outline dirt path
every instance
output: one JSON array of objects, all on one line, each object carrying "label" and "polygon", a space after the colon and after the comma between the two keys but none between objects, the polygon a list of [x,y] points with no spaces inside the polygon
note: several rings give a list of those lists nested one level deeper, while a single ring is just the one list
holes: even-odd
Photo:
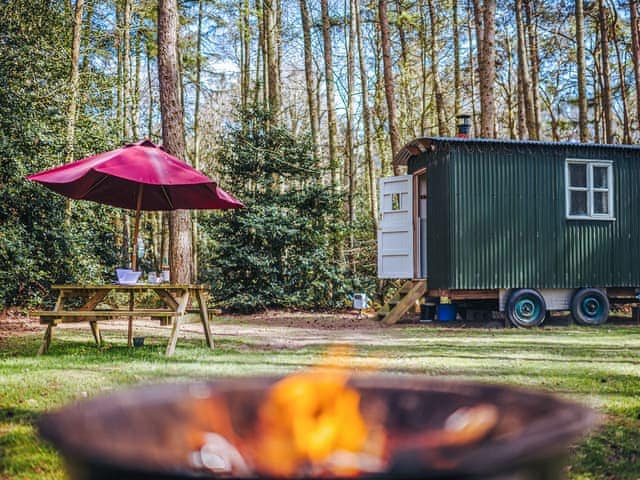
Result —
[{"label": "dirt path", "polygon": [[[241,339],[243,343],[247,343],[266,348],[301,348],[308,345],[354,343],[364,342],[372,344],[380,344],[389,336],[379,322],[370,318],[358,318],[356,313],[322,313],[270,311],[251,315],[225,315],[212,320],[212,328],[214,339]],[[28,318],[16,312],[0,316],[0,345],[9,336],[44,333],[45,327],[39,324],[38,318]],[[160,326],[157,321],[145,320],[135,320],[134,325],[134,335],[168,337],[171,329],[167,326]],[[101,322],[101,329],[107,338],[110,332],[121,334],[127,330],[128,322],[124,320]],[[196,323],[182,325],[181,338],[202,338],[201,326]],[[92,337],[87,323],[59,325],[57,329],[85,332],[90,339]]]},{"label": "dirt path", "polygon": [[[390,328],[386,328],[372,318],[358,318],[355,312],[318,313],[309,312],[270,311],[249,315],[223,315],[212,320],[212,329],[214,340],[239,340],[245,344],[251,344],[254,348],[287,349],[297,349],[312,345],[343,344],[380,346],[398,342],[399,337],[408,345],[417,342],[424,342],[427,335],[404,332],[408,327],[432,328],[445,326],[441,321],[430,324],[416,324],[417,318],[413,319],[413,323],[397,324]],[[9,336],[32,334],[43,334],[45,327],[39,324],[38,318],[28,318],[21,314],[8,312],[0,317],[0,348]],[[171,327],[159,325],[158,321],[144,320],[135,320],[134,325],[134,336],[164,337],[168,339]],[[125,337],[128,324],[127,320],[101,321],[101,329],[108,340],[112,333],[118,337]],[[202,328],[199,323],[182,325],[180,337],[202,339]],[[58,329],[82,332],[90,341],[91,335],[88,323],[59,325]],[[452,329],[473,327],[478,328],[489,328],[490,324],[481,322],[452,322],[445,324]],[[567,325],[566,317],[554,317],[544,324],[549,327]],[[611,317],[609,323],[624,324],[635,324],[630,318],[620,317]]]}]

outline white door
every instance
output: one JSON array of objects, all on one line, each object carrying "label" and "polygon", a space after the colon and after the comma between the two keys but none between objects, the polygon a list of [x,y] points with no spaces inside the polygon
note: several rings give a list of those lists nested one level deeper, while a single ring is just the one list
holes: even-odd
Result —
[{"label": "white door", "polygon": [[381,178],[379,187],[380,195],[380,219],[378,233],[378,278],[390,278],[409,279],[414,277],[414,266],[413,245],[414,241],[413,222],[413,175]]}]

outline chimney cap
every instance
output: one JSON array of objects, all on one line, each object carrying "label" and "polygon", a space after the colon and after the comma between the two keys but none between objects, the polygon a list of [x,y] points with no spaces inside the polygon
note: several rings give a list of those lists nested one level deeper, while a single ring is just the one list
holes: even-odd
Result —
[{"label": "chimney cap", "polygon": [[457,137],[462,138],[468,138],[470,133],[471,125],[471,115],[465,113],[461,113],[455,116],[460,121],[457,125]]}]

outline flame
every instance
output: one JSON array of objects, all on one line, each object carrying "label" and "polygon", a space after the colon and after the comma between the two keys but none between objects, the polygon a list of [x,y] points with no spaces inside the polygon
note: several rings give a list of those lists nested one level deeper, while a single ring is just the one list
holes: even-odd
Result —
[{"label": "flame", "polygon": [[280,477],[298,476],[305,472],[311,475],[324,475],[354,476],[362,472],[361,459],[379,456],[382,451],[382,437],[378,429],[368,426],[360,411],[360,393],[348,385],[349,374],[343,369],[327,371],[318,366],[309,371],[289,376],[278,382],[270,389],[258,412],[257,446],[254,455],[257,470],[268,475]]}]

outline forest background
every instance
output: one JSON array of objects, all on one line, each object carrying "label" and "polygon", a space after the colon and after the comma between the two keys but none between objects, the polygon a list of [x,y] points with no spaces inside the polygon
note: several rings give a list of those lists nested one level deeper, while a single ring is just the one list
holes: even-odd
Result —
[{"label": "forest background", "polygon": [[[350,292],[380,293],[376,278],[377,178],[402,172],[392,161],[402,144],[421,136],[455,136],[456,114],[470,114],[473,137],[606,143],[636,143],[640,134],[640,44],[637,0],[558,1],[540,0],[412,0],[184,0],[179,2],[180,24],[178,35],[181,102],[184,108],[186,159],[248,205],[243,211],[191,213],[189,228],[192,239],[191,280],[212,284],[212,300],[223,307],[246,311],[275,307],[328,308],[344,305]],[[127,265],[131,248],[139,248],[143,271],[159,271],[170,255],[167,213],[145,213],[139,240],[131,238],[132,213],[87,202],[71,202],[23,179],[25,175],[145,138],[161,144],[157,32],[157,2],[145,0],[4,0],[0,5],[0,299],[1,307],[48,304],[51,283],[112,280],[114,268]]]}]

